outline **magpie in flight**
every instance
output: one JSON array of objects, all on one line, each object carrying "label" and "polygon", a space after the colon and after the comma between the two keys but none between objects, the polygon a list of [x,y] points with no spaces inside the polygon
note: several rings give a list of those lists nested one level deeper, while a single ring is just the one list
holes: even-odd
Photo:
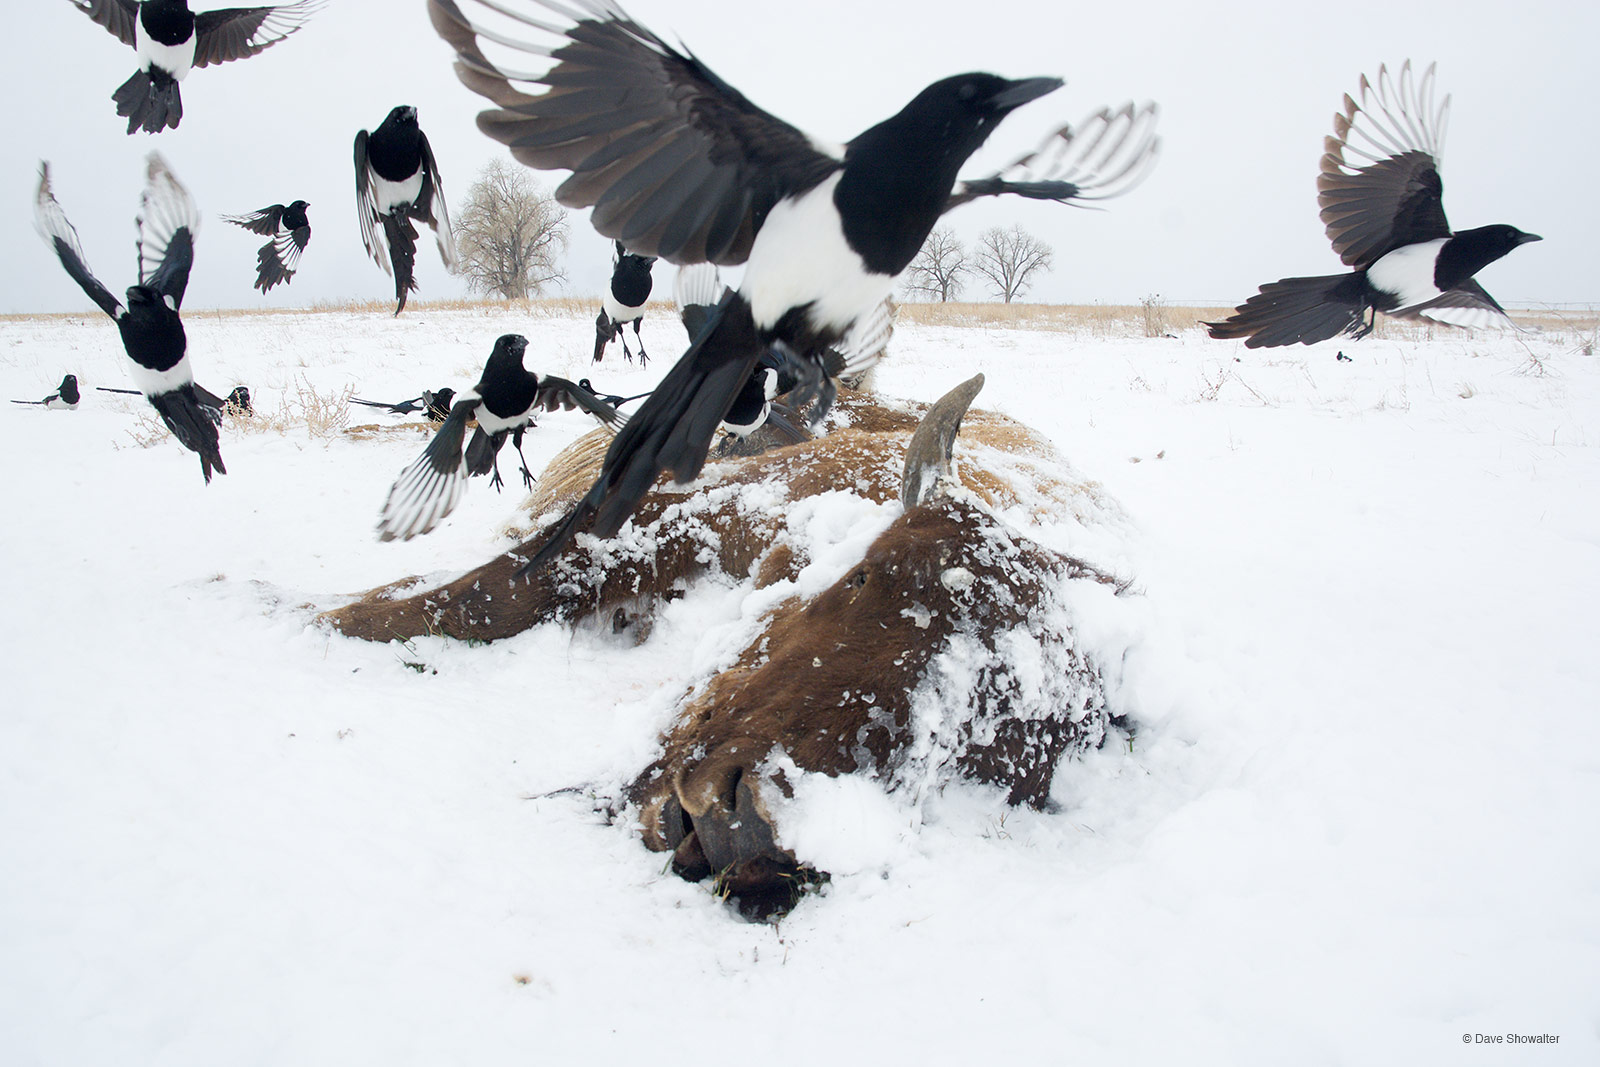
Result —
[{"label": "magpie in flight", "polygon": [[218,428],[223,402],[196,387],[186,351],[186,338],[179,312],[193,260],[193,239],[201,218],[187,190],[176,180],[159,154],[153,152],[148,156],[147,179],[137,220],[138,283],[126,290],[127,306],[118,301],[90,271],[77,234],[52,193],[48,163],[42,164],[35,202],[35,223],[71,278],[118,324],[133,380],[179,442],[198,455],[207,484],[214,472],[226,474],[219,448]]},{"label": "magpie in flight", "polygon": [[448,416],[455,397],[453,389],[445,388],[437,391],[423,390],[418,397],[397,403],[375,402],[353,397],[349,402],[388,411],[392,414],[403,415],[421,411],[427,420],[434,422],[443,422]]},{"label": "magpie in flight", "polygon": [[270,239],[258,250],[258,274],[254,286],[264,294],[277,284],[291,282],[301,255],[310,242],[311,230],[307,214],[308,202],[296,199],[289,205],[277,204],[243,215],[224,215],[222,219]]},{"label": "magpie in flight", "polygon": [[70,0],[80,10],[138,53],[142,67],[113,93],[118,115],[128,119],[128,135],[141,128],[153,134],[178,126],[183,113],[179,84],[192,69],[252,56],[299,30],[325,0],[305,0],[279,5],[192,12],[184,0]]},{"label": "magpie in flight", "polygon": [[593,361],[600,362],[610,341],[621,338],[627,362],[633,362],[633,356],[626,344],[623,325],[632,322],[639,349],[639,365],[644,366],[648,361],[639,332],[644,308],[652,289],[652,268],[656,257],[633,254],[628,252],[621,241],[616,241],[616,261],[609,286],[602,299],[602,310],[596,320],[596,337]]},{"label": "magpie in flight", "polygon": [[[683,482],[697,476],[720,423],[770,345],[781,344],[814,384],[820,383],[822,353],[883,300],[945,210],[975,198],[1008,193],[1062,202],[1116,195],[1141,179],[1154,159],[1153,108],[1127,109],[1074,152],[1062,149],[1077,139],[1068,127],[1005,171],[978,182],[958,182],[960,168],[1009,112],[1060,87],[1060,78],[1009,79],[973,72],[934,82],[892,116],[840,146],[815,139],[757,107],[688,52],[677,50],[608,0],[537,0],[551,16],[529,14],[533,0],[428,0],[434,27],[457,52],[456,72],[466,86],[499,106],[479,114],[478,127],[529,167],[572,171],[555,195],[568,208],[591,207],[594,227],[633,251],[679,263],[746,264],[741,288],[721,299],[710,324],[613,441],[595,485],[528,563],[523,573],[552,558],[580,528],[605,538],[619,529],[664,469]],[[547,70],[523,70],[532,57],[548,57]],[[1075,181],[1062,176],[1065,167],[1088,163]],[[462,13],[463,4],[489,23],[481,26]],[[525,41],[530,28],[547,40]],[[547,87],[535,95],[517,85]]]},{"label": "magpie in flight", "polygon": [[1345,95],[1343,111],[1335,114],[1335,135],[1326,139],[1318,180],[1320,215],[1335,251],[1354,272],[1329,276],[1288,278],[1265,285],[1224,321],[1205,324],[1214,338],[1243,339],[1247,348],[1317,343],[1343,333],[1360,340],[1374,328],[1378,311],[1401,319],[1428,319],[1461,327],[1512,326],[1500,305],[1474,279],[1474,274],[1520,245],[1542,238],[1503,224],[1452,232],[1445,216],[1438,168],[1450,97],[1435,105],[1433,64],[1417,82],[1408,59],[1401,69],[1397,90],[1385,66],[1380,66],[1376,92],[1363,74],[1359,87],[1360,102]]},{"label": "magpie in flight", "polygon": [[[380,541],[405,540],[430,531],[451,513],[458,502],[468,477],[491,473],[497,491],[502,485],[496,456],[510,435],[521,459],[524,484],[530,488],[535,480],[521,451],[522,436],[540,411],[582,409],[615,431],[624,422],[615,409],[594,397],[591,391],[555,376],[540,376],[525,369],[523,359],[528,341],[523,335],[507,334],[497,340],[478,383],[457,397],[441,427],[419,457],[402,471],[387,496],[378,527]],[[463,455],[462,446],[468,421],[475,418],[479,424]]]},{"label": "magpie in flight", "polygon": [[50,410],[76,410],[81,400],[81,396],[76,376],[69,373],[64,376],[57,391],[38,401],[12,400],[15,404],[43,406]]},{"label": "magpie in flight", "polygon": [[375,131],[359,131],[353,144],[358,213],[364,245],[377,264],[396,279],[397,316],[404,309],[408,294],[418,289],[413,274],[417,233],[412,220],[425,221],[435,232],[438,249],[446,267],[453,270],[457,262],[457,249],[448,214],[448,205],[431,145],[417,123],[417,111],[411,106],[394,107]]}]

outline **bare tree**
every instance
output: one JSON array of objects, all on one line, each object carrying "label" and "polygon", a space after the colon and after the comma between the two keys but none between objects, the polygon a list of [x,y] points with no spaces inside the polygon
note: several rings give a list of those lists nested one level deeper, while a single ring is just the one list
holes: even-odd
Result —
[{"label": "bare tree", "polygon": [[1009,229],[991,228],[980,236],[972,269],[988,281],[995,294],[1008,303],[1025,292],[1033,275],[1041,271],[1048,272],[1052,266],[1052,248],[1015,224]]},{"label": "bare tree", "polygon": [[908,294],[924,294],[945,302],[958,297],[965,277],[971,269],[966,259],[966,250],[950,228],[938,227],[931,232],[916,257],[909,266],[904,288]]},{"label": "bare tree", "polygon": [[538,294],[546,285],[566,279],[557,257],[565,250],[567,239],[566,211],[521,167],[497,157],[484,166],[467,193],[454,227],[460,260],[457,273],[463,276],[470,291],[513,299]]}]

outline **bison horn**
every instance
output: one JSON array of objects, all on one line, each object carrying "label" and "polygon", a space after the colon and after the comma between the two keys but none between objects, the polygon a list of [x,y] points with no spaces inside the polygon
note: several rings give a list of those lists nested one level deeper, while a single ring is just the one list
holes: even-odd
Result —
[{"label": "bison horn", "polygon": [[951,475],[951,462],[954,444],[964,415],[984,385],[984,376],[980,373],[951,390],[932,405],[917,428],[908,446],[904,470],[901,499],[906,511],[919,506],[929,497],[940,480]]}]

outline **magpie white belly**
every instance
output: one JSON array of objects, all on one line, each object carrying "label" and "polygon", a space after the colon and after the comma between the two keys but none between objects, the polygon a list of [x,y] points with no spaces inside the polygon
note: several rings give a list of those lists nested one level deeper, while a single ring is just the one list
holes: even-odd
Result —
[{"label": "magpie white belly", "polygon": [[372,179],[374,201],[380,214],[389,214],[399,207],[409,206],[415,203],[421,192],[424,178],[421,167],[412,177],[400,182],[391,182],[373,172]]},{"label": "magpie white belly", "polygon": [[141,365],[130,358],[128,364],[130,375],[134,383],[147,398],[178,390],[183,386],[194,382],[189,357],[185,354],[173,367],[164,371],[155,370]]},{"label": "magpie white belly", "polygon": [[1447,239],[1435,240],[1404,246],[1388,253],[1375,262],[1367,271],[1368,282],[1372,287],[1396,295],[1399,311],[1436,298],[1442,294],[1434,282],[1436,258]]},{"label": "magpie white belly", "polygon": [[631,307],[621,304],[607,287],[602,296],[602,305],[605,312],[612,321],[620,323],[629,322],[640,317],[643,307]]},{"label": "magpie white belly", "polygon": [[525,412],[503,418],[494,414],[485,406],[480,405],[476,411],[476,418],[480,427],[487,433],[491,435],[502,433],[528,424],[530,420],[529,413]]},{"label": "magpie white belly", "polygon": [[841,332],[891,294],[895,277],[870,272],[845,238],[833,196],[843,173],[837,173],[797,199],[780,203],[769,213],[752,247],[739,293],[750,303],[755,323],[759,329],[770,329],[789,309],[810,304],[813,325]]},{"label": "magpie white belly", "polygon": [[136,19],[136,49],[142,60],[143,69],[147,71],[153,66],[158,67],[180,82],[192,68],[195,51],[196,41],[193,35],[186,41],[177,45],[165,45],[151,39],[147,36],[141,19]]}]

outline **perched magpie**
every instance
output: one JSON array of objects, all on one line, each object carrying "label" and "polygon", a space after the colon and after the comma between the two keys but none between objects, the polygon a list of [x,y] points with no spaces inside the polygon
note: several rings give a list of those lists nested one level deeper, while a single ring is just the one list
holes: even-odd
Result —
[{"label": "perched magpie", "polygon": [[75,410],[80,403],[81,397],[76,376],[69,373],[64,376],[57,391],[38,401],[12,400],[15,404],[43,406],[50,410]]},{"label": "perched magpie", "polygon": [[429,421],[442,422],[447,418],[455,395],[453,389],[446,388],[436,391],[423,390],[419,397],[396,403],[375,402],[352,397],[350,402],[385,410],[392,414],[403,415],[421,411]]},{"label": "perched magpie", "polygon": [[128,135],[141,128],[153,134],[179,125],[183,111],[178,83],[193,69],[252,56],[299,30],[325,0],[300,0],[282,5],[223,9],[193,13],[185,0],[70,0],[79,9],[127,45],[136,49],[142,67],[113,93],[118,115],[128,119]]},{"label": "perched magpie", "polygon": [[353,144],[359,221],[365,248],[382,269],[396,279],[397,316],[405,307],[408,293],[417,289],[413,273],[417,233],[412,220],[424,221],[434,230],[440,255],[447,268],[456,268],[457,251],[438,168],[428,140],[417,123],[417,111],[411,106],[394,107],[375,131],[359,131]]},{"label": "perched magpie", "polygon": [[220,455],[217,428],[224,402],[196,388],[191,370],[179,311],[193,261],[193,240],[200,216],[187,190],[176,179],[158,153],[148,156],[147,179],[136,224],[138,233],[139,283],[126,290],[126,308],[92,275],[77,234],[52,194],[48,162],[42,164],[35,204],[35,223],[67,272],[102,310],[116,321],[130,364],[133,380],[180,443],[198,454],[207,484],[214,472],[227,474]]},{"label": "perched magpie", "polygon": [[306,209],[310,206],[305,200],[295,200],[290,205],[276,204],[244,215],[222,216],[224,220],[271,239],[258,250],[258,276],[254,286],[265,294],[275,285],[291,281],[301,255],[310,242],[311,230]]},{"label": "perched magpie", "polygon": [[600,362],[611,339],[621,339],[626,360],[633,362],[633,356],[626,344],[622,326],[632,322],[639,349],[639,364],[644,367],[648,361],[639,332],[644,308],[652,289],[652,268],[656,257],[633,254],[628,252],[621,241],[616,241],[616,260],[609,286],[602,298],[602,309],[596,321],[596,337],[593,361]]},{"label": "perched magpie", "polygon": [[[215,422],[220,422],[220,418],[223,413],[229,411],[239,415],[254,416],[249,389],[244,386],[236,386],[225,398],[218,397],[196,382],[193,386],[195,395],[200,405]],[[144,395],[141,390],[96,386],[97,391],[128,395]]]},{"label": "perched magpie", "polygon": [[[403,540],[429,532],[456,507],[468,477],[493,472],[492,483],[498,490],[502,485],[496,457],[509,434],[518,452],[525,486],[532,486],[534,479],[521,450],[522,437],[539,411],[583,409],[614,431],[623,421],[616,411],[573,382],[552,376],[540,376],[525,369],[523,359],[528,341],[523,335],[507,334],[497,340],[478,383],[456,399],[448,416],[420,456],[400,473],[386,500],[378,527],[380,541]],[[463,455],[462,446],[468,421],[476,418],[478,426]]]},{"label": "perched magpie", "polygon": [[1376,93],[1364,74],[1359,85],[1360,103],[1346,94],[1342,113],[1335,113],[1335,134],[1326,140],[1318,183],[1321,217],[1334,250],[1354,273],[1285,279],[1265,285],[1223,322],[1206,323],[1213,338],[1243,339],[1247,348],[1316,343],[1346,332],[1358,340],[1373,330],[1378,312],[1404,319],[1424,318],[1463,327],[1512,325],[1501,307],[1472,276],[1521,244],[1542,239],[1505,224],[1452,232],[1443,209],[1439,161],[1450,98],[1434,105],[1434,64],[1416,82],[1408,59],[1402,67],[1397,91],[1384,65],[1380,67]]},{"label": "perched magpie", "polygon": [[[457,51],[459,79],[500,107],[479,114],[478,127],[531,167],[572,171],[555,196],[569,208],[591,207],[595,229],[636,252],[682,263],[746,264],[742,287],[719,302],[711,323],[617,436],[594,486],[524,569],[551,559],[584,524],[596,537],[615,534],[664,469],[683,482],[699,473],[720,423],[769,346],[779,343],[818,385],[821,354],[885,297],[946,209],[978,197],[1010,193],[1062,202],[1120,192],[1144,174],[1154,156],[1153,110],[1128,110],[1129,121],[1106,125],[1113,153],[1034,153],[1016,165],[1025,170],[1060,157],[1097,160],[1100,172],[1075,183],[1032,168],[1025,183],[1001,177],[958,183],[958,170],[1008,113],[1062,85],[1058,78],[1007,79],[979,72],[946,78],[927,87],[899,112],[840,146],[817,140],[758,108],[689,53],[676,50],[609,0],[538,0],[562,25],[524,13],[531,0],[464,0],[479,18],[521,25],[479,27],[454,0],[428,0],[434,27]],[[549,57],[549,69],[532,72],[516,69],[533,55]],[[503,63],[493,62],[483,48],[510,53]],[[554,40],[525,42],[529,28]],[[515,85],[545,85],[536,96]],[[1069,127],[1055,139],[1073,140]]]}]

